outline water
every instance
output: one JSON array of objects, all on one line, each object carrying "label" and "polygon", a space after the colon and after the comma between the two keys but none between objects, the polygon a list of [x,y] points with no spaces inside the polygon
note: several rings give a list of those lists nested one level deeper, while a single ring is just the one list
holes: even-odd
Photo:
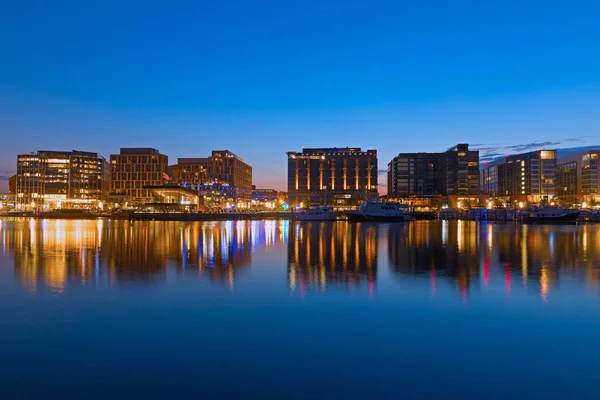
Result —
[{"label": "water", "polygon": [[154,398],[367,399],[598,398],[597,378],[600,367],[600,225],[542,226],[430,221],[402,224],[292,223],[287,221],[195,223],[106,221],[0,220],[0,398]]}]

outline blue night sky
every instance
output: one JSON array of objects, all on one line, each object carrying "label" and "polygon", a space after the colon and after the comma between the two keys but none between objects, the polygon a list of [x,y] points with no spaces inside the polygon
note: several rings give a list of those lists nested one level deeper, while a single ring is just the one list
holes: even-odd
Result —
[{"label": "blue night sky", "polygon": [[156,147],[175,163],[177,157],[202,157],[214,149],[230,149],[254,166],[254,183],[261,187],[286,188],[286,151],[309,147],[358,146],[378,149],[381,171],[396,153],[411,151],[441,151],[459,142],[471,143],[487,154],[504,154],[516,149],[566,147],[600,144],[600,2],[596,1],[243,1],[54,1],[2,0],[0,20],[0,191],[6,191],[6,180],[15,170],[16,154],[45,149],[97,151],[106,157],[125,146]]}]

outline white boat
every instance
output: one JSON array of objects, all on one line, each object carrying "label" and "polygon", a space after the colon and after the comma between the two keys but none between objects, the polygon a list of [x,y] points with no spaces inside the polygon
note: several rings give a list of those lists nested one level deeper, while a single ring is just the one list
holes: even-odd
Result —
[{"label": "white boat", "polygon": [[310,207],[300,210],[294,213],[294,218],[298,221],[333,221],[337,219],[336,215],[333,211],[331,207],[315,205],[311,205]]},{"label": "white boat", "polygon": [[358,210],[348,211],[345,213],[349,221],[360,221],[383,222],[398,222],[409,221],[412,219],[410,214],[408,211],[408,205],[388,202],[383,203],[369,200],[361,205]]}]

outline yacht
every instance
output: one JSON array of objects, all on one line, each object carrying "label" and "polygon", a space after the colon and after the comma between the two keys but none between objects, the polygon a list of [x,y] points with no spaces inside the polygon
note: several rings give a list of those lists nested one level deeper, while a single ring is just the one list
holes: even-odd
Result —
[{"label": "yacht", "polygon": [[316,205],[311,205],[310,207],[300,210],[294,213],[294,219],[298,221],[332,221],[336,220],[336,215],[333,211],[331,207]]},{"label": "yacht", "polygon": [[361,205],[358,210],[348,211],[347,210],[346,215],[349,221],[360,221],[383,222],[397,222],[410,221],[412,217],[408,211],[408,206],[404,204],[394,203],[388,202],[384,203],[369,200]]},{"label": "yacht", "polygon": [[522,214],[522,221],[532,223],[536,222],[543,223],[561,223],[577,222],[579,215],[579,211],[560,207],[554,207],[548,206],[540,208],[533,208],[527,213]]}]

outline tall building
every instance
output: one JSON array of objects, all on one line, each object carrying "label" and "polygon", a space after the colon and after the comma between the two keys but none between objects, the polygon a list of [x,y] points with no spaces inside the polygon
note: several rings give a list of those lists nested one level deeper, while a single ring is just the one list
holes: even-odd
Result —
[{"label": "tall building", "polygon": [[69,203],[73,205],[78,204],[93,203],[103,199],[107,194],[109,186],[108,164],[104,158],[96,153],[86,152],[73,150],[74,151],[39,151],[35,153],[17,155],[17,171],[15,187],[18,207],[33,208],[52,208],[65,207]]},{"label": "tall building", "polygon": [[598,160],[600,156],[600,150],[591,150],[559,158],[557,161],[556,176],[556,196],[576,196],[579,201],[600,201],[600,175],[598,172]]},{"label": "tall building", "polygon": [[481,172],[482,192],[494,197],[514,198],[531,202],[538,202],[547,200],[554,196],[555,192],[556,150],[540,150],[531,152],[508,156],[490,163],[484,163]]},{"label": "tall building", "polygon": [[211,156],[206,158],[179,158],[178,163],[169,167],[169,171],[173,182],[183,186],[206,192],[211,197],[215,197],[216,192],[228,194],[220,197],[226,198],[227,202],[238,204],[248,203],[252,198],[252,167],[241,158],[227,150],[218,150],[212,152]]},{"label": "tall building", "polygon": [[288,152],[288,200],[291,207],[313,204],[332,204],[338,207],[351,206],[378,195],[377,170],[377,150],[362,151],[361,148],[306,148],[301,152]]},{"label": "tall building", "polygon": [[432,196],[448,196],[467,197],[480,194],[479,181],[479,151],[468,150],[468,144],[459,144],[442,153],[401,153],[388,163],[388,196],[398,198]]},{"label": "tall building", "polygon": [[160,186],[165,184],[167,180],[168,157],[157,150],[152,148],[121,148],[119,154],[114,154],[110,156],[110,170],[111,174],[110,187],[111,194],[124,196],[127,201],[135,201],[146,202],[152,200],[152,194],[150,190],[143,188],[146,186]]}]

